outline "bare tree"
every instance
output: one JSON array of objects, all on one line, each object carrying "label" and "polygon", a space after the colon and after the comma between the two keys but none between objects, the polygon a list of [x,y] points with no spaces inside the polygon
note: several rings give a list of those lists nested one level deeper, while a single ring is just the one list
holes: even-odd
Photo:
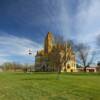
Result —
[{"label": "bare tree", "polygon": [[[91,50],[91,47],[84,43],[79,43],[75,42],[72,40],[68,40],[68,42],[71,46],[74,51],[75,53],[76,51],[76,57],[77,59],[81,64],[82,65],[84,66],[84,70],[86,73],[86,68],[90,66],[93,62],[96,54],[96,52]],[[100,40],[99,39],[99,41],[100,41]]]},{"label": "bare tree", "polygon": [[[69,44],[76,53],[77,59],[79,59],[79,60],[82,66],[83,65],[84,66],[84,70],[86,73],[86,68],[90,66],[92,64],[96,54],[94,50],[93,52],[90,47],[91,46],[87,46],[89,45],[83,43],[79,43],[75,42],[75,44],[73,40],[69,40],[68,39],[67,44]],[[61,36],[60,35],[56,36],[55,40],[56,38],[56,44],[62,44],[67,43],[63,40],[65,39]],[[98,45],[100,45],[100,37],[98,37],[98,41],[99,41]],[[65,59],[61,62],[63,63]],[[60,66],[59,68],[61,69]]]},{"label": "bare tree", "polygon": [[54,48],[51,55],[52,57],[51,58],[53,59],[51,59],[54,64],[55,65],[57,69],[57,74],[58,72],[57,77],[58,80],[61,73],[62,66],[65,62],[66,58],[65,57],[65,49],[67,48],[64,48],[65,43],[66,43],[63,36],[61,35],[55,35],[54,42],[56,46],[55,48],[54,46]]},{"label": "bare tree", "polygon": [[[84,71],[86,72],[86,68],[89,67],[90,67],[90,66],[93,62],[95,56],[95,52],[90,50],[92,49],[91,48],[85,44],[83,43],[79,43],[81,44],[77,44],[76,47],[78,59],[79,59],[81,63],[84,67]],[[91,55],[91,56],[90,57],[90,55]]]},{"label": "bare tree", "polygon": [[[100,34],[96,37],[96,41],[97,47],[98,48],[96,52],[97,55],[100,55]],[[97,61],[97,66],[99,69],[100,72],[100,58],[98,62]]]}]

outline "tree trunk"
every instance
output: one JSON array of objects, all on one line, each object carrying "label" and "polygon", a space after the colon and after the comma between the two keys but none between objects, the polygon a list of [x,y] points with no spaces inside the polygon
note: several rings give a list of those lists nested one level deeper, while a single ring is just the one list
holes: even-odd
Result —
[{"label": "tree trunk", "polygon": [[58,66],[57,76],[57,80],[61,79],[60,78],[61,70],[61,66]]},{"label": "tree trunk", "polygon": [[84,67],[84,72],[86,72],[87,66]]}]

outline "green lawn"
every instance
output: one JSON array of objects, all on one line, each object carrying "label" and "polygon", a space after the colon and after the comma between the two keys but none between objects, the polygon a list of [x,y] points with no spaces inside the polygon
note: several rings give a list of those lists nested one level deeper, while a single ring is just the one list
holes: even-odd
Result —
[{"label": "green lawn", "polygon": [[56,77],[57,75],[53,73],[0,73],[0,100],[100,100],[100,74],[84,74],[86,73],[81,74],[77,73],[71,74],[61,74],[60,79],[58,80],[56,80]]}]

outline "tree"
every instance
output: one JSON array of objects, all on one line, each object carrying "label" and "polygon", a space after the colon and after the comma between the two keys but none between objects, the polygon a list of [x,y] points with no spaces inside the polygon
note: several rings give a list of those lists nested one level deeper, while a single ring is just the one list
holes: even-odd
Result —
[{"label": "tree", "polygon": [[[65,51],[66,48],[64,48],[66,42],[65,41],[63,36],[61,35],[56,35],[54,39],[54,41],[55,47],[53,49],[51,55],[50,53],[51,60],[54,65],[57,69],[57,74],[58,72],[57,77],[58,80],[59,78],[60,73],[61,74],[62,65],[65,63],[66,59],[65,55],[66,51],[65,53],[66,49]],[[62,48],[63,48],[63,49],[62,50]]]},{"label": "tree", "polygon": [[13,69],[12,63],[8,62],[7,62],[2,65],[5,71],[8,71]]},{"label": "tree", "polygon": [[[77,44],[76,47],[78,59],[79,59],[81,63],[84,67],[84,71],[86,72],[86,68],[89,67],[91,66],[89,65],[91,65],[93,61],[95,56],[95,52],[93,51],[91,52],[91,48],[85,44],[83,43],[79,43],[81,44]],[[90,52],[91,53],[91,57],[90,54]]]},{"label": "tree", "polygon": [[99,71],[100,73],[100,61],[98,61],[97,64],[97,71]]},{"label": "tree", "polygon": [[92,63],[93,63],[96,53],[96,52],[90,49],[92,48],[88,45],[84,43],[79,43],[75,42],[72,40],[68,40],[68,44],[69,43],[76,54],[76,57],[78,61],[79,61],[82,66],[84,66],[84,70],[86,73],[86,69],[88,66],[89,68]]},{"label": "tree", "polygon": [[100,60],[97,64],[98,67],[100,67]]},{"label": "tree", "polygon": [[57,74],[57,78],[58,80],[61,73],[62,66],[65,62],[65,52],[61,50],[60,45],[58,46],[53,48],[53,49],[50,55],[49,54],[49,59],[51,62],[54,68],[55,70],[56,68]]}]

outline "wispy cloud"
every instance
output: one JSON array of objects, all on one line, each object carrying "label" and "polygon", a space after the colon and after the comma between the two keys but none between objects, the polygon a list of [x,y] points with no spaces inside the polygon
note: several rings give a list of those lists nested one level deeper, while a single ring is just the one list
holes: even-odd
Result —
[{"label": "wispy cloud", "polygon": [[[97,48],[95,48],[95,40],[97,35],[100,34],[100,0],[42,0],[38,1],[32,0],[28,1],[22,0],[17,1],[15,0],[11,0],[11,2],[5,1],[0,2],[1,6],[0,7],[0,14],[3,16],[0,16],[0,26],[1,30],[3,30],[9,33],[10,34],[9,32],[14,35],[8,35],[5,33],[0,32],[0,35],[3,34],[0,38],[0,58],[4,60],[2,61],[9,59],[8,57],[15,56],[23,56],[23,58],[28,58],[27,52],[28,54],[28,48],[31,48],[35,54],[38,49],[41,48],[42,48],[40,44],[35,42],[40,40],[42,41],[47,31],[50,31],[56,34],[63,34],[64,38],[67,39],[71,38],[76,40],[80,42],[84,42],[92,46],[94,48],[93,49],[97,50]],[[35,39],[33,41],[27,38]],[[26,38],[21,38],[22,36],[26,37]],[[23,32],[22,33],[22,34],[19,33]],[[21,57],[20,61],[22,59]]]},{"label": "wispy cloud", "polygon": [[100,28],[99,30],[100,22],[100,0],[78,0],[80,1],[79,4],[78,10],[76,16],[77,21],[76,26],[78,34],[79,37],[76,39],[80,39],[78,40],[89,42],[94,41],[97,35],[100,34]]},{"label": "wispy cloud", "polygon": [[[97,37],[100,33],[100,0],[79,0],[79,3],[76,15],[75,14],[76,20],[75,25],[76,23],[75,27],[77,30],[77,35],[76,40],[79,42],[83,42],[87,44],[85,45],[90,45],[91,47],[91,51],[95,51],[97,54],[95,57],[95,61],[96,63],[98,59],[99,61],[100,55],[98,52],[100,52],[100,50],[98,47],[97,49],[96,43],[96,39]],[[90,54],[91,56],[91,53]]]},{"label": "wispy cloud", "polygon": [[[17,57],[15,60],[14,58],[15,61],[19,61],[18,60],[18,55],[20,59],[20,56],[22,60],[23,58],[23,62],[25,58],[30,59],[31,58],[32,59],[34,58],[29,57],[28,52],[29,48],[32,49],[33,55],[33,57],[36,53],[36,51],[42,48],[42,46],[34,41],[32,41],[26,38],[21,38],[16,36],[8,35],[3,35],[5,36],[1,36],[0,39],[0,62],[10,61],[10,60],[10,59],[7,58],[12,58],[15,56],[17,56]],[[14,59],[11,59],[12,62],[13,60]],[[28,63],[27,61],[26,63]]]}]

